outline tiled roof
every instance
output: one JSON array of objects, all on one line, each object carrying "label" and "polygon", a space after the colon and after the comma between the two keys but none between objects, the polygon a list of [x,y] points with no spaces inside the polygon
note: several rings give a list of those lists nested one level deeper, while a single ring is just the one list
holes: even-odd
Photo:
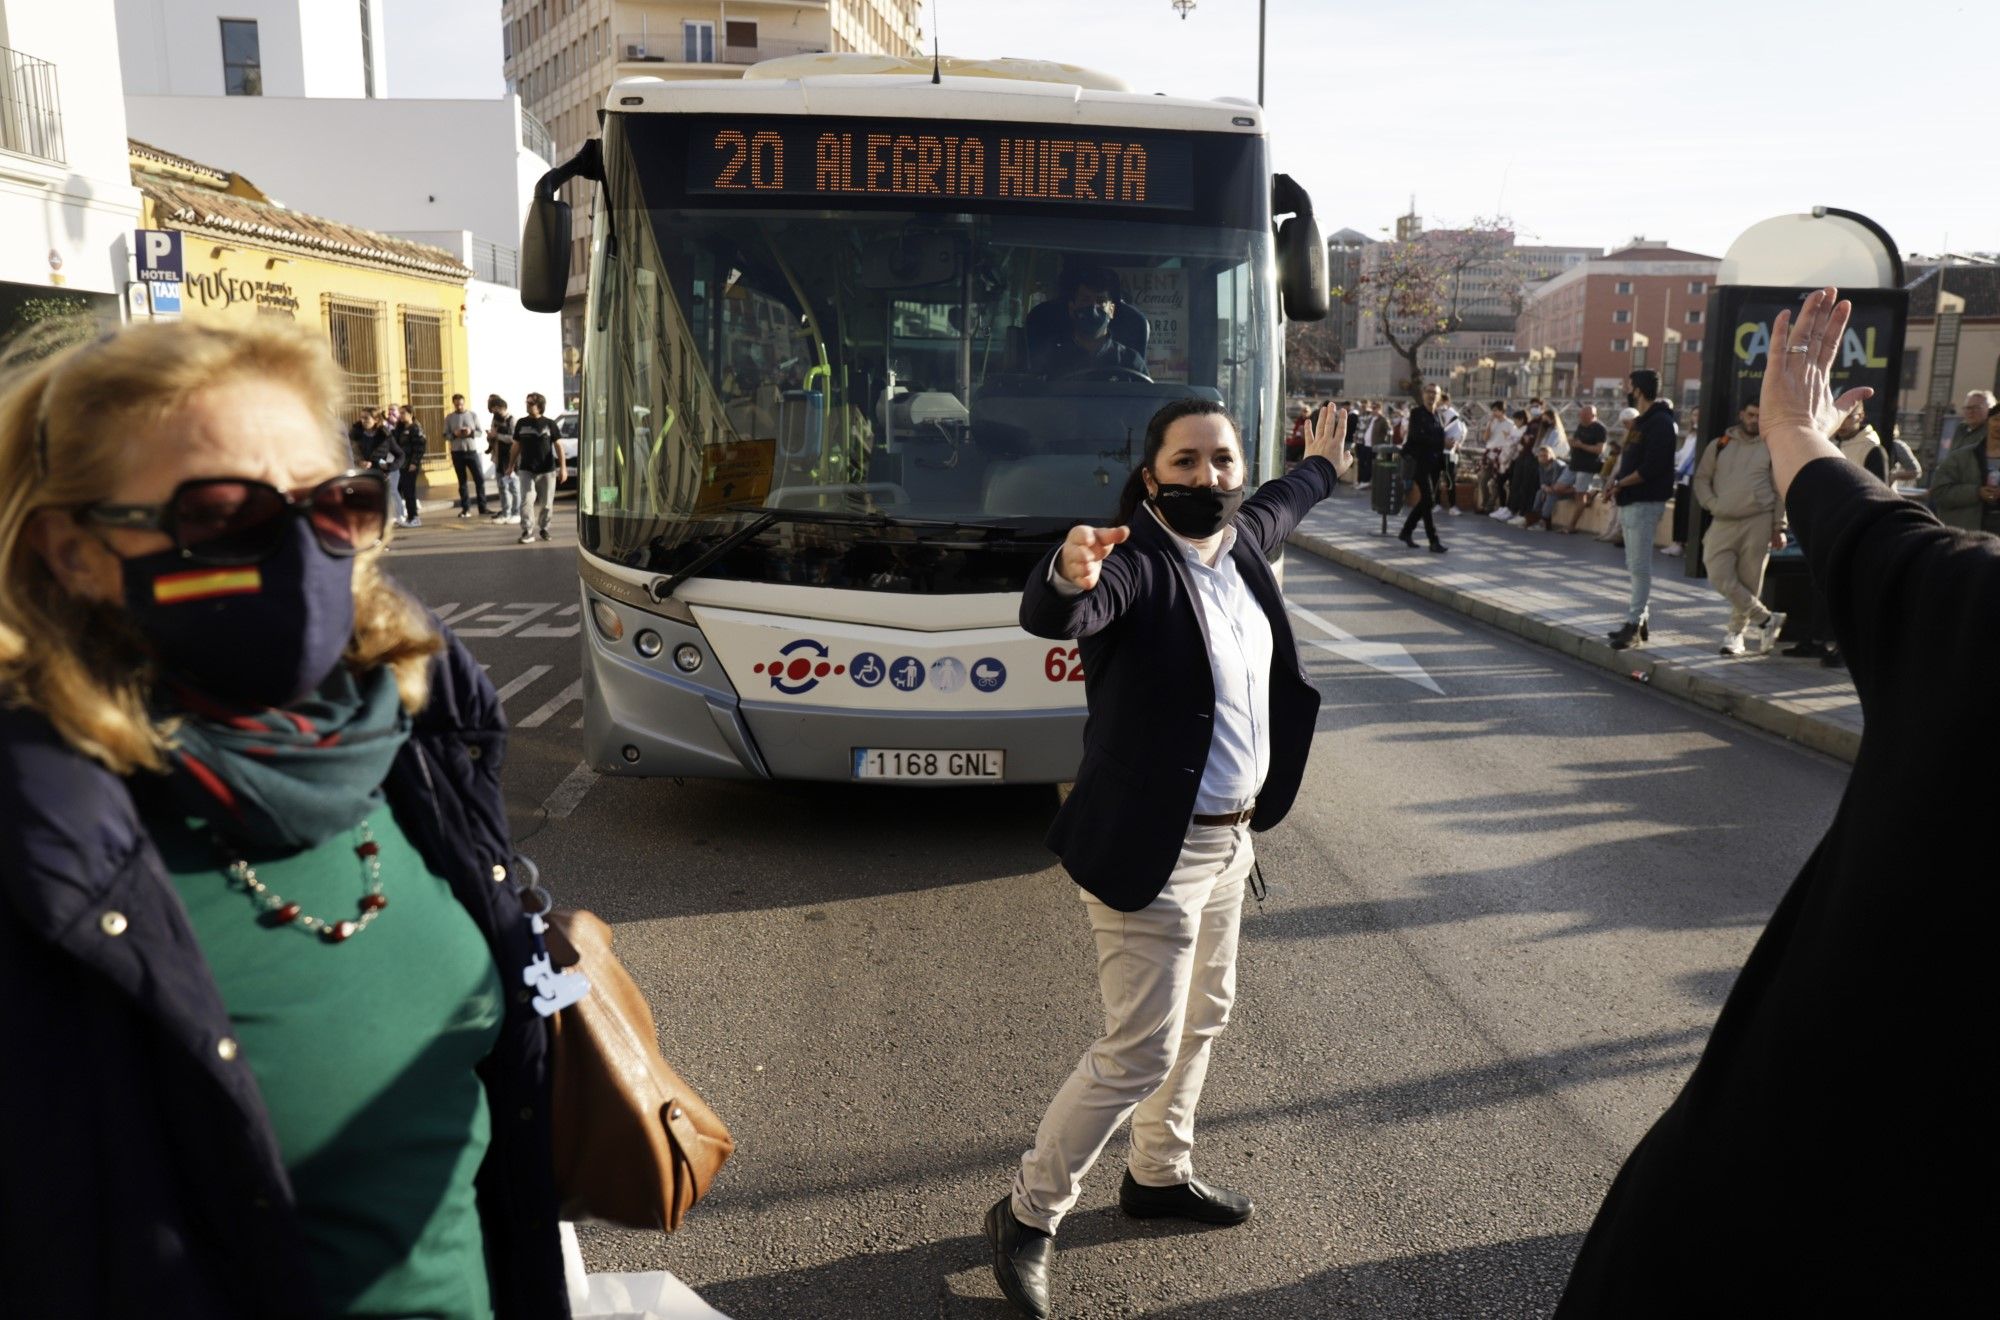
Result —
[{"label": "tiled roof", "polygon": [[132,160],[159,164],[212,181],[217,188],[226,186],[230,177],[226,171],[133,139],[128,139],[128,152]]},{"label": "tiled roof", "polygon": [[[133,183],[155,206],[160,219],[217,233],[240,234],[246,238],[459,280],[469,278],[473,272],[448,250],[399,238],[344,223],[221,192],[145,169],[135,148]],[[210,169],[190,161],[181,168]]]},{"label": "tiled roof", "polygon": [[[1964,315],[1969,318],[2000,318],[2000,266],[1955,266],[1948,268],[1944,286],[1947,291],[1965,300]],[[1926,318],[1935,316],[1938,290],[1937,269],[1933,267],[1909,285],[1910,298],[1909,317]]]}]

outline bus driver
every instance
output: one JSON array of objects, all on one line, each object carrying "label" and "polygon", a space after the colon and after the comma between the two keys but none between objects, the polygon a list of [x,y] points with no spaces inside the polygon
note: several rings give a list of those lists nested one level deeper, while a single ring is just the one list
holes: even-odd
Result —
[{"label": "bus driver", "polygon": [[1127,342],[1135,331],[1142,345],[1147,334],[1144,314],[1120,301],[1117,274],[1102,266],[1078,265],[1065,267],[1059,283],[1057,300],[1037,306],[1026,320],[1032,369],[1049,378],[1125,371],[1146,379],[1144,353]]}]

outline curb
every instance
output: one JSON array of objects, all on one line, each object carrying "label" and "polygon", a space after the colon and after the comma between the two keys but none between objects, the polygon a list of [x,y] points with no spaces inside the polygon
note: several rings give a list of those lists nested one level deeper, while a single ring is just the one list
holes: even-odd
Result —
[{"label": "curb", "polygon": [[1294,531],[1288,543],[1325,560],[1587,664],[1649,684],[1657,690],[1851,764],[1858,755],[1862,736],[1856,731],[1724,683],[1671,660],[1615,649],[1597,638],[1508,609],[1474,593],[1428,580],[1335,544],[1314,532]]}]

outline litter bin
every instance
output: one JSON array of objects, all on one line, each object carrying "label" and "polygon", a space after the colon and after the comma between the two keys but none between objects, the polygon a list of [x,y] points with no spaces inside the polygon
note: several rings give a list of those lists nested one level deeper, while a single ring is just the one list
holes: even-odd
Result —
[{"label": "litter bin", "polygon": [[1371,508],[1382,517],[1382,532],[1386,534],[1388,519],[1402,513],[1405,485],[1402,474],[1401,451],[1392,443],[1382,443],[1374,447],[1371,489]]}]

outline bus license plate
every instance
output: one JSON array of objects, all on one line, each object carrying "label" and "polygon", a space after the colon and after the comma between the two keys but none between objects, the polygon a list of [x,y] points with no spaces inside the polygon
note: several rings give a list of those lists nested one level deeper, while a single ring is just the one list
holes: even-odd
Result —
[{"label": "bus license plate", "polygon": [[853,778],[857,780],[955,781],[999,781],[1004,779],[1004,752],[1000,750],[937,750],[854,748],[853,753]]}]

